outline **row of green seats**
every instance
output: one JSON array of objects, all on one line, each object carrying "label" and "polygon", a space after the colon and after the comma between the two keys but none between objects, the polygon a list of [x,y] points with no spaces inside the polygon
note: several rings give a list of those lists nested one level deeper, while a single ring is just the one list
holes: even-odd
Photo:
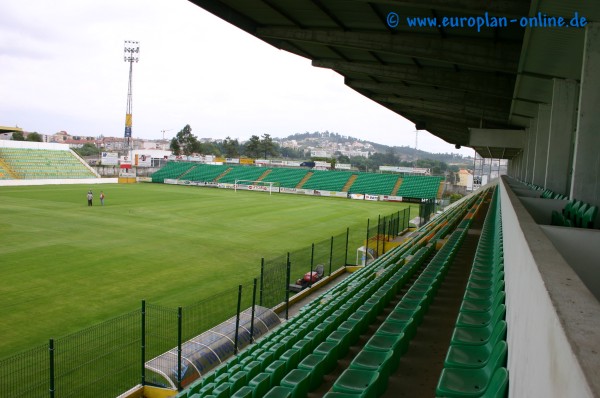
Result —
[{"label": "row of green seats", "polygon": [[594,229],[595,225],[595,220],[598,213],[598,207],[578,200],[573,199],[567,203],[561,212],[553,211],[551,221],[552,225],[571,227]]},{"label": "row of green seats", "polygon": [[506,337],[504,274],[500,209],[497,191],[495,191],[485,220],[469,278],[440,378],[436,390],[436,397],[459,398],[473,397],[502,398],[506,396],[508,373],[506,369],[507,348]]},{"label": "row of green seats", "polygon": [[466,230],[454,232],[444,246],[432,259],[407,292],[354,359],[347,370],[345,370],[335,382],[331,393],[324,396],[334,398],[339,393],[355,394],[364,397],[375,398],[381,396],[386,390],[389,376],[398,366],[401,357],[408,350],[408,346],[438,290],[456,253],[460,247],[466,235]]}]

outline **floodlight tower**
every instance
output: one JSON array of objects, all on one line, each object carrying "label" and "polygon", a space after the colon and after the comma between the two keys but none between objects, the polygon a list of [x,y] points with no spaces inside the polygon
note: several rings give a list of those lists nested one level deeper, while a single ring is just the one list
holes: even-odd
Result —
[{"label": "floodlight tower", "polygon": [[132,132],[132,70],[133,62],[139,62],[139,53],[140,49],[138,41],[127,41],[126,39],[124,46],[124,61],[129,63],[129,72],[128,89],[127,104],[125,128],[124,136],[127,148],[128,156],[130,156]]}]

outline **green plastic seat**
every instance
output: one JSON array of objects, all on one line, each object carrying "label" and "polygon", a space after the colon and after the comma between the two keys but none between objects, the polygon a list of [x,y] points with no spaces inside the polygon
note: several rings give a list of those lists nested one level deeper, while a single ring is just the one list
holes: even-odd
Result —
[{"label": "green plastic seat", "polygon": [[591,206],[582,216],[581,223],[581,227],[584,228],[593,229],[594,227],[595,220],[598,212],[598,207],[596,206]]},{"label": "green plastic seat", "polygon": [[[485,345],[450,345],[445,358],[444,367],[480,368],[486,365],[496,345],[504,343],[505,344],[504,340],[498,340],[494,341],[490,340]],[[495,338],[500,338],[497,334]]]},{"label": "green plastic seat", "polygon": [[325,357],[325,372],[329,373],[335,369],[337,365],[338,354],[339,352],[339,348],[337,344],[333,342],[326,341],[318,345],[313,352],[313,354],[321,355]]},{"label": "green plastic seat", "polygon": [[310,377],[311,375],[309,371],[301,369],[293,369],[281,380],[280,385],[292,389],[292,398],[304,398],[307,396],[309,389]]},{"label": "green plastic seat", "polygon": [[309,391],[313,391],[319,387],[322,381],[323,376],[326,372],[325,371],[326,357],[322,355],[314,354],[309,354],[298,364],[298,368],[310,372]]},{"label": "green plastic seat", "polygon": [[298,364],[300,360],[300,350],[295,348],[291,348],[286,351],[280,356],[280,359],[285,361],[286,363],[286,371],[288,372],[297,367]]},{"label": "green plastic seat", "polygon": [[377,371],[371,371],[351,369],[346,369],[338,378],[335,382],[332,389],[333,392],[337,392],[355,394],[365,398],[377,398],[377,386],[380,375]]},{"label": "green plastic seat", "polygon": [[586,203],[583,203],[577,210],[575,214],[570,218],[572,222],[575,227],[580,227],[582,226],[582,222],[583,216],[585,213],[590,207],[590,205]]},{"label": "green plastic seat", "polygon": [[243,386],[232,395],[231,394],[231,398],[253,398],[254,393],[254,389],[251,387],[247,386]]},{"label": "green plastic seat", "polygon": [[436,390],[436,395],[451,398],[478,397],[485,393],[491,381],[493,375],[498,368],[504,367],[506,361],[507,351],[507,347],[506,342],[501,342],[495,346],[489,360],[483,368],[443,368]]},{"label": "green plastic seat", "polygon": [[274,354],[274,358],[278,359],[281,355],[286,349],[285,344],[279,343],[275,343],[270,346],[269,346],[268,350],[273,352]]},{"label": "green plastic seat", "polygon": [[505,367],[501,367],[496,370],[493,375],[489,385],[485,393],[480,398],[505,398],[507,395],[508,381],[509,377],[507,369]]},{"label": "green plastic seat", "polygon": [[305,335],[304,339],[307,339],[312,341],[313,347],[315,347],[319,344],[324,340],[325,335],[323,330],[313,330]]},{"label": "green plastic seat", "polygon": [[285,376],[286,372],[286,365],[287,365],[286,361],[280,360],[275,360],[265,369],[265,373],[269,373],[271,376],[271,386],[279,385],[280,381]]},{"label": "green plastic seat", "polygon": [[215,398],[229,398],[231,394],[230,392],[231,390],[231,383],[227,382],[225,382],[218,385],[213,389],[212,394]]},{"label": "green plastic seat", "polygon": [[[203,385],[205,385],[205,380],[207,385],[209,381],[206,381],[206,376],[205,376],[200,379],[195,381],[188,387],[186,391],[187,391],[188,395],[191,395],[195,393],[199,392]],[[215,374],[211,373],[212,377],[210,381],[214,380],[214,375]]]},{"label": "green plastic seat", "polygon": [[274,354],[272,351],[268,351],[260,354],[255,360],[261,363],[261,370],[264,371],[264,370],[275,358]]},{"label": "green plastic seat", "polygon": [[380,373],[380,380],[378,384],[378,395],[382,395],[387,388],[389,374],[397,368],[398,364],[395,360],[394,353],[390,351],[386,352],[382,351],[375,351],[361,350],[349,365],[349,369],[376,371]]},{"label": "green plastic seat", "polygon": [[391,335],[396,336],[400,334],[400,333],[404,333],[408,339],[412,339],[412,338],[416,332],[416,326],[413,318],[411,318],[407,321],[394,321],[387,319],[383,322],[377,330],[375,334],[380,335]]},{"label": "green plastic seat", "polygon": [[361,311],[357,309],[354,313],[349,316],[348,321],[355,322],[357,322],[358,326],[358,331],[359,335],[364,333],[368,329],[369,323],[369,315],[366,311]]},{"label": "green plastic seat", "polygon": [[197,392],[197,393],[201,395],[201,396],[211,394],[214,389],[216,386],[217,385],[213,382],[201,386],[203,387]]},{"label": "green plastic seat", "polygon": [[281,338],[280,341],[281,343],[285,345],[287,349],[292,348],[293,344],[297,341],[298,341],[298,338],[290,334],[291,335],[286,335]]},{"label": "green plastic seat", "polygon": [[271,388],[264,397],[265,398],[293,398],[292,394],[293,390],[291,388],[282,386],[276,386]]},{"label": "green plastic seat", "polygon": [[298,349],[300,352],[300,357],[303,358],[307,356],[312,350],[312,342],[308,340],[304,339],[298,341],[291,347]]},{"label": "green plastic seat", "polygon": [[247,375],[247,379],[250,380],[256,376],[256,375],[262,371],[262,364],[257,361],[253,361],[248,364],[244,366],[244,371],[246,371]]},{"label": "green plastic seat", "polygon": [[452,335],[451,342],[452,345],[457,345],[461,344],[466,345],[481,345],[486,344],[489,340],[493,340],[497,339],[497,335],[501,336],[500,339],[504,339],[506,335],[507,326],[505,321],[501,320],[495,325],[490,324],[485,327],[455,327]]},{"label": "green plastic seat", "polygon": [[409,340],[403,332],[398,335],[381,335],[375,334],[368,340],[363,349],[369,351],[376,351],[393,352],[393,359],[394,363],[398,363],[401,357],[408,349]]},{"label": "green plastic seat", "polygon": [[460,312],[482,312],[489,311],[494,308],[501,304],[504,304],[506,295],[504,291],[498,291],[495,296],[489,296],[488,298],[480,299],[463,299],[463,301],[460,308]]},{"label": "green plastic seat", "polygon": [[350,331],[346,330],[335,330],[326,338],[326,342],[332,342],[338,345],[338,358],[346,356],[349,350],[350,344]]},{"label": "green plastic seat", "polygon": [[468,327],[485,327],[489,325],[494,325],[505,317],[506,308],[504,304],[500,304],[495,308],[493,312],[490,311],[486,312],[460,312],[457,318],[456,326],[461,327],[465,326]]},{"label": "green plastic seat", "polygon": [[248,382],[248,386],[252,388],[254,392],[254,397],[262,397],[268,392],[271,387],[271,374],[264,372],[258,374]]},{"label": "green plastic seat", "polygon": [[245,371],[241,370],[237,372],[230,375],[229,379],[229,383],[231,383],[230,394],[233,394],[247,383],[247,374]]},{"label": "green plastic seat", "polygon": [[349,344],[351,345],[357,342],[360,336],[360,327],[361,329],[360,321],[354,319],[352,320],[348,319],[340,324],[337,330],[340,331],[347,331],[349,334]]}]

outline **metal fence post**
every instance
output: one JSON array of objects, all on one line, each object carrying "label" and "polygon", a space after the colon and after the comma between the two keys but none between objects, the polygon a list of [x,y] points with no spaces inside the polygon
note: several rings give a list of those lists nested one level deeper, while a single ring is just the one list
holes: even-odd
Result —
[{"label": "metal fence post", "polygon": [[49,393],[51,398],[54,398],[55,394],[55,377],[54,372],[55,368],[54,357],[54,339],[50,339],[49,342],[49,366],[50,364],[49,373]]},{"label": "metal fence post", "polygon": [[235,332],[234,351],[234,355],[237,355],[238,351],[239,331],[240,314],[241,308],[242,290],[242,286],[240,283],[238,290],[237,310],[236,315],[236,327]]},{"label": "metal fence post", "polygon": [[378,217],[377,231],[376,234],[376,253],[379,258],[380,253],[379,252],[380,234],[381,218],[380,214]]},{"label": "metal fence post", "polygon": [[250,340],[252,344],[254,341],[254,336],[253,338],[254,330],[254,322],[255,314],[256,298],[257,284],[257,280],[258,279],[254,278],[253,283],[253,291],[252,308],[251,315],[250,336]]},{"label": "metal fence post", "polygon": [[329,276],[331,276],[332,270],[332,262],[333,252],[334,238],[335,237],[331,236],[330,250],[329,261]]},{"label": "metal fence post", "polygon": [[369,237],[370,219],[368,219],[367,222],[366,238],[365,247],[365,266],[368,265],[368,249]]},{"label": "metal fence post", "polygon": [[311,252],[310,269],[309,276],[308,287],[311,288],[312,286],[312,272],[314,268],[314,246],[315,248],[314,241],[311,246]]},{"label": "metal fence post", "polygon": [[260,282],[260,290],[259,301],[259,305],[263,306],[263,292],[264,272],[264,265],[265,261],[264,258],[265,257],[261,258],[261,263]]},{"label": "metal fence post", "polygon": [[177,340],[178,338],[177,345],[177,385],[178,391],[182,391],[182,332],[182,308],[181,305],[178,309],[178,335]]},{"label": "metal fence post", "polygon": [[142,299],[141,320],[141,385],[144,386],[145,384],[145,371],[146,337],[146,301]]},{"label": "metal fence post", "polygon": [[286,304],[285,315],[285,319],[288,320],[289,318],[289,289],[291,273],[290,253],[288,251],[287,256],[287,270],[286,277],[285,296]]},{"label": "metal fence post", "polygon": [[382,243],[383,247],[382,250],[384,254],[386,251],[386,240],[387,242],[389,238],[386,234],[386,217],[384,217],[382,225],[383,230],[382,233],[383,238]]},{"label": "metal fence post", "polygon": [[349,240],[349,227],[347,227],[346,239],[345,252],[344,266],[345,268],[348,263],[348,258]]}]

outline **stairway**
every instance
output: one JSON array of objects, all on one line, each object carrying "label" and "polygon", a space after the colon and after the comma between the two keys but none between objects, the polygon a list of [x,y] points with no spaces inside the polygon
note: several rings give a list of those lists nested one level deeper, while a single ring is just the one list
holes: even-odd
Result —
[{"label": "stairway", "polygon": [[223,177],[233,169],[230,167],[228,168],[220,174],[214,179],[214,182],[216,182]]},{"label": "stairway", "polygon": [[269,169],[265,171],[257,180],[257,181],[261,181],[268,175],[272,172],[272,169]]},{"label": "stairway", "polygon": [[18,179],[19,177],[17,175],[7,163],[2,159],[0,159],[0,165],[12,179]]},{"label": "stairway", "polygon": [[180,180],[180,179],[184,179],[183,177],[191,172],[197,168],[198,167],[197,165],[188,169],[182,174],[176,177],[175,178],[175,179]]},{"label": "stairway", "polygon": [[437,199],[441,199],[444,190],[445,182],[443,179],[441,182],[440,180],[440,185],[438,189],[437,195],[436,196]]},{"label": "stairway", "polygon": [[307,182],[314,173],[309,171],[302,179],[297,185],[295,188],[297,189],[301,189],[303,185]]},{"label": "stairway", "polygon": [[354,174],[348,179],[348,180],[342,189],[342,192],[348,192],[356,179],[358,178],[358,175]]},{"label": "stairway", "polygon": [[397,195],[397,193],[402,183],[403,179],[400,177],[399,177],[391,193],[392,197],[393,196]]}]

